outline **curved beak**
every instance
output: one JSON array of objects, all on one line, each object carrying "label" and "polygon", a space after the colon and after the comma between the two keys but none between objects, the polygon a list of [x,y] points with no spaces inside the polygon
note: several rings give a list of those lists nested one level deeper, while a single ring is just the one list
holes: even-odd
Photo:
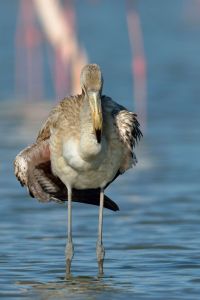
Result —
[{"label": "curved beak", "polygon": [[101,142],[102,131],[102,127],[103,119],[102,114],[101,99],[99,91],[91,91],[93,92],[89,92],[88,95],[90,105],[92,114],[93,126],[96,136],[98,144],[99,143]]}]

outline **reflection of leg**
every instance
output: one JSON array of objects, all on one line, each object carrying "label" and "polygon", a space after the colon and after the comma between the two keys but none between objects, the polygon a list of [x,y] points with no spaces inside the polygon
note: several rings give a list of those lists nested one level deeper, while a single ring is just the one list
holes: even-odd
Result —
[{"label": "reflection of leg", "polygon": [[72,193],[71,189],[68,188],[68,238],[65,252],[66,256],[66,275],[69,275],[71,271],[71,262],[73,257],[74,251],[73,247],[72,234]]},{"label": "reflection of leg", "polygon": [[105,252],[103,245],[102,238],[102,232],[103,220],[103,216],[104,198],[104,191],[105,190],[101,189],[100,196],[100,200],[99,217],[98,234],[97,246],[96,249],[99,272],[99,275],[102,275],[103,273],[103,264]]}]

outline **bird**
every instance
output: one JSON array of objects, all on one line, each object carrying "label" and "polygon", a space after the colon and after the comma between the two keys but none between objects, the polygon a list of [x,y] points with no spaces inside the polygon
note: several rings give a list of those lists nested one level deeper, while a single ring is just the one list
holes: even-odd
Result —
[{"label": "bird", "polygon": [[71,264],[74,253],[74,249],[72,235],[72,202],[75,201],[99,206],[98,231],[96,250],[99,274],[102,275],[104,271],[103,267],[105,252],[102,235],[103,227],[103,208],[105,207],[114,211],[120,210],[118,205],[104,194],[105,189],[119,176],[137,163],[137,159],[133,150],[136,145],[142,136],[138,119],[136,113],[129,111],[123,106],[114,101],[111,97],[103,95],[103,76],[99,65],[95,64],[87,64],[82,68],[80,76],[81,94],[67,97],[62,100],[51,110],[47,119],[43,124],[34,143],[23,150],[16,157],[14,163],[14,171],[17,178],[20,182],[22,186],[26,186],[31,196],[36,198],[40,201],[45,202],[53,201],[62,203],[68,200],[67,236],[67,240],[65,252],[66,260],[66,275],[70,277],[71,271]]}]

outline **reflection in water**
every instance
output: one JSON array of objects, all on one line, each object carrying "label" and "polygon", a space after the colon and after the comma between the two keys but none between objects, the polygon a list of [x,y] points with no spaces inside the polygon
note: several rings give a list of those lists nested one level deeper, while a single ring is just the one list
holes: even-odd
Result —
[{"label": "reflection in water", "polygon": [[107,277],[102,278],[85,276],[81,276],[73,277],[73,276],[69,279],[60,278],[60,280],[55,282],[43,283],[27,281],[20,281],[15,283],[22,287],[23,285],[23,291],[29,292],[25,290],[27,285],[29,290],[32,286],[32,291],[34,295],[38,295],[43,299],[57,299],[59,296],[59,299],[81,299],[89,299],[87,300],[93,299],[97,299],[100,295],[107,299],[107,296],[112,297],[112,296],[116,299],[122,299],[122,297],[129,296],[129,293],[121,289],[117,286],[112,278],[105,278]]}]

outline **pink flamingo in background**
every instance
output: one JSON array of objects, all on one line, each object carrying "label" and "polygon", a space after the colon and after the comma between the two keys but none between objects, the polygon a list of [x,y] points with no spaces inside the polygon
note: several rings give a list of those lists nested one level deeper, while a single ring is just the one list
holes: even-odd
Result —
[{"label": "pink flamingo in background", "polygon": [[21,0],[19,8],[19,13],[17,23],[17,28],[15,40],[16,58],[16,84],[17,94],[30,100],[33,98],[39,100],[41,100],[43,96],[43,72],[42,63],[41,42],[42,37],[40,32],[36,25],[35,15],[33,7],[33,3],[31,1]]},{"label": "pink flamingo in background", "polygon": [[130,42],[132,53],[132,67],[134,94],[134,98],[136,105],[136,110],[141,120],[141,124],[144,132],[146,127],[147,117],[147,109],[146,96],[147,90],[146,92],[147,87],[146,80],[146,62],[143,44],[143,38],[140,21],[140,17],[137,11],[135,1],[127,0],[127,15],[128,29]]},{"label": "pink flamingo in background", "polygon": [[[19,95],[26,91],[25,97],[31,99],[42,99],[44,82],[42,66],[42,52],[41,45],[44,35],[52,47],[55,54],[53,76],[56,95],[59,99],[63,97],[68,93],[75,93],[80,90],[79,83],[79,76],[81,68],[87,63],[87,57],[83,48],[81,48],[77,39],[75,22],[76,24],[74,9],[70,0],[66,1],[65,7],[61,6],[60,1],[56,0],[33,0],[31,1],[21,0],[20,4],[17,30],[16,35],[16,80],[17,94]],[[38,18],[42,26],[43,31],[40,33],[37,27],[36,17]]]}]

